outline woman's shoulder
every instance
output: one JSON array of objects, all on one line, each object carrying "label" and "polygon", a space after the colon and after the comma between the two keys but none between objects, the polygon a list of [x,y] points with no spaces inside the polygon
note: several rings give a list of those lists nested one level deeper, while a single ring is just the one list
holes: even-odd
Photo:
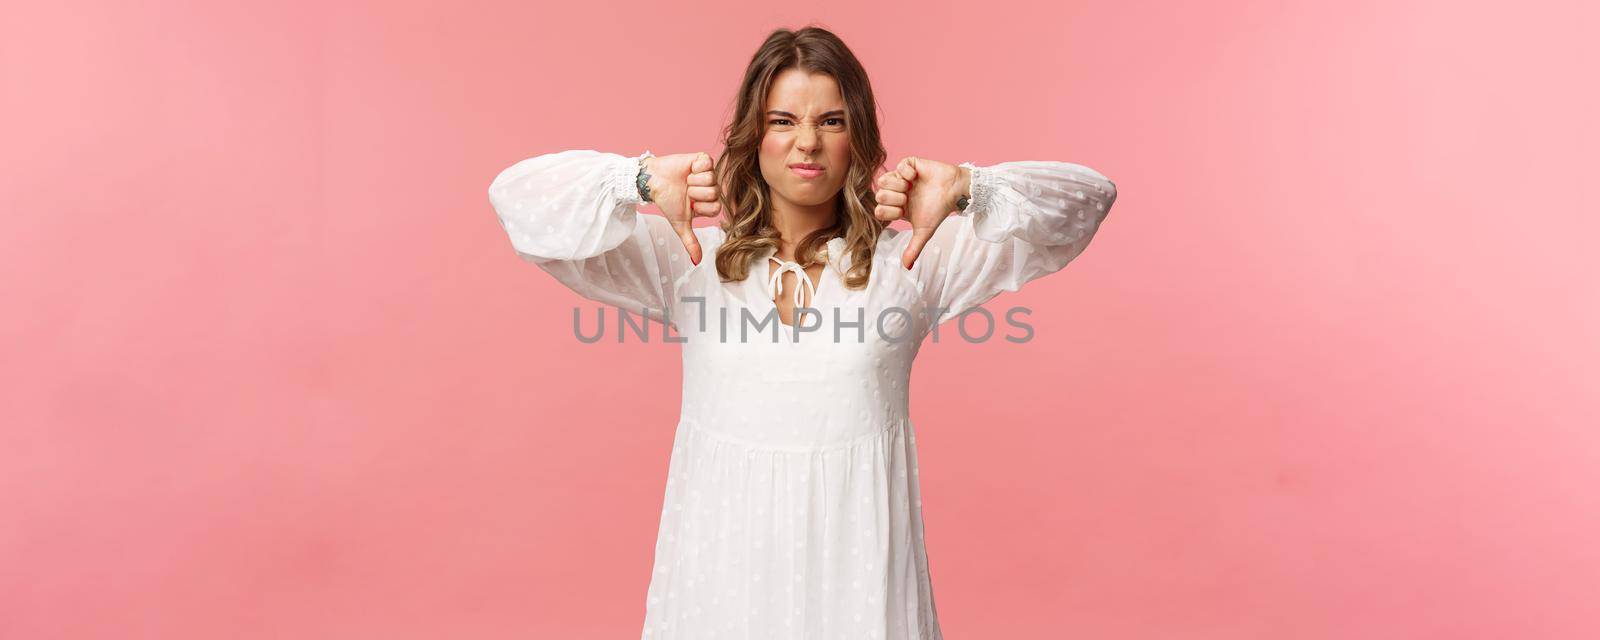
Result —
[{"label": "woman's shoulder", "polygon": [[703,249],[708,249],[715,245],[720,245],[727,235],[720,225],[708,225],[704,226],[694,227],[694,232]]},{"label": "woman's shoulder", "polygon": [[716,253],[726,239],[726,232],[718,225],[693,227],[693,230],[701,248],[702,262],[714,261]]},{"label": "woman's shoulder", "polygon": [[898,249],[903,250],[910,238],[910,231],[888,226],[884,226],[877,239],[876,248],[880,255],[889,255],[886,253],[880,253]]}]

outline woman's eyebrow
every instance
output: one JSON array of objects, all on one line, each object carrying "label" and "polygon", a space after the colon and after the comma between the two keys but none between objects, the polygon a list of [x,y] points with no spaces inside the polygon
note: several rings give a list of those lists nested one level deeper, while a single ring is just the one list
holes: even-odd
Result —
[{"label": "woman's eyebrow", "polygon": [[[769,115],[775,115],[784,116],[790,118],[798,118],[795,114],[784,111],[776,110],[770,110],[766,113]],[[835,115],[845,115],[845,111],[835,109],[819,115],[823,118]]]}]

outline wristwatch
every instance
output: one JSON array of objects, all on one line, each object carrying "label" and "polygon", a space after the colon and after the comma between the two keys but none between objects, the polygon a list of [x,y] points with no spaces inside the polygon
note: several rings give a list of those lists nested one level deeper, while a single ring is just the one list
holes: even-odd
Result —
[{"label": "wristwatch", "polygon": [[641,202],[648,203],[653,202],[648,183],[650,175],[647,171],[646,163],[646,159],[652,156],[647,153],[639,158],[639,170],[636,185]]},{"label": "wristwatch", "polygon": [[969,195],[964,194],[958,199],[957,206],[958,210],[964,211],[970,202]]}]

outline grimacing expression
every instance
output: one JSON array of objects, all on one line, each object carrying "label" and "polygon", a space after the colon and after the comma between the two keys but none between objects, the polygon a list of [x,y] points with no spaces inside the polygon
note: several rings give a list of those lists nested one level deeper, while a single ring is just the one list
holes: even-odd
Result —
[{"label": "grimacing expression", "polygon": [[[774,78],[763,113],[765,132],[759,154],[759,167],[773,201],[803,206],[826,204],[840,193],[850,167],[850,127],[846,119],[845,105],[837,83],[831,76],[790,67]],[[790,164],[810,163],[821,167],[821,173],[813,176],[797,172]]]}]

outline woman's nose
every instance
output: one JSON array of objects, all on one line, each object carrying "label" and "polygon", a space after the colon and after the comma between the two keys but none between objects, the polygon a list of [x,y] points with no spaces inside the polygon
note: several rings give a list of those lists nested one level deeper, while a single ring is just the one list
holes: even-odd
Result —
[{"label": "woman's nose", "polygon": [[820,140],[820,136],[810,127],[801,126],[796,141],[797,146],[802,150],[809,151],[815,149]]}]

